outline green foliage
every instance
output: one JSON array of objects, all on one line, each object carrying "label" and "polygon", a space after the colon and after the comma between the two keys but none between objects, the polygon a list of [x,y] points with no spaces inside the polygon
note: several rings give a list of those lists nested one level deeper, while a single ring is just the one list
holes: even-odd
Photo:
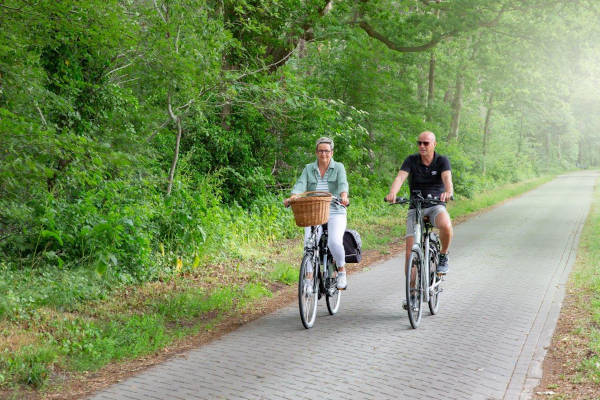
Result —
[{"label": "green foliage", "polygon": [[[50,365],[54,362],[58,355],[55,350],[50,347],[41,347],[29,345],[23,347],[18,351],[11,354],[6,352],[0,353],[0,368],[13,382],[36,388],[44,386],[51,372]],[[2,378],[0,385],[5,383],[6,375],[0,375]]]},{"label": "green foliage", "polygon": [[109,322],[101,323],[79,319],[61,321],[56,327],[57,331],[55,338],[57,346],[63,355],[70,357],[70,368],[77,370],[94,370],[109,362],[133,357],[151,352],[163,347],[172,340],[167,334],[162,317],[155,315],[146,315],[138,315],[124,316]]},{"label": "green foliage", "polygon": [[292,285],[296,283],[298,279],[298,267],[295,267],[288,263],[281,262],[276,264],[270,275],[271,280],[287,284],[288,285]]}]

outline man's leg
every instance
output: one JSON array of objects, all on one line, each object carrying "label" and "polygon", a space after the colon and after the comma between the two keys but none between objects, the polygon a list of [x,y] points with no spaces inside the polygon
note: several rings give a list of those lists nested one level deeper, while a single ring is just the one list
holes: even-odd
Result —
[{"label": "man's leg", "polygon": [[440,232],[441,249],[440,258],[437,270],[438,273],[447,273],[449,268],[448,261],[448,250],[450,246],[452,240],[453,234],[453,230],[450,218],[448,213],[445,209],[437,215],[435,220],[436,226]]},{"label": "man's leg", "polygon": [[414,237],[415,236],[411,235],[405,238],[405,243],[406,247],[405,252],[405,272],[407,271],[409,259],[411,252],[412,247],[414,243]]},{"label": "man's leg", "polygon": [[440,230],[441,249],[441,253],[447,254],[452,240],[453,234],[453,229],[450,217],[446,210],[439,213],[436,218],[436,227]]}]

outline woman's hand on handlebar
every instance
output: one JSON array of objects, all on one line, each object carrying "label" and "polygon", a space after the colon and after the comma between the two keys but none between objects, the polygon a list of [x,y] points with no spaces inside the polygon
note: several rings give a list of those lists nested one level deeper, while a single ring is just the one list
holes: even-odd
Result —
[{"label": "woman's hand on handlebar", "polygon": [[343,206],[347,207],[349,204],[350,202],[347,193],[342,193],[340,196],[340,202]]},{"label": "woman's hand on handlebar", "polygon": [[290,204],[291,200],[299,196],[292,194],[290,197],[283,200],[284,205],[286,208],[290,206]]}]

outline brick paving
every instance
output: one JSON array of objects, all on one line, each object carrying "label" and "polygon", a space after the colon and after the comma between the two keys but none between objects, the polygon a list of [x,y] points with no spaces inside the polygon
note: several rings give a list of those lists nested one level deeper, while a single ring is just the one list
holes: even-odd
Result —
[{"label": "brick paving", "polygon": [[579,172],[562,176],[489,212],[476,217],[456,227],[450,260],[451,270],[444,285],[439,314],[431,317],[426,308],[420,327],[413,331],[401,306],[403,295],[403,260],[395,258],[349,277],[349,289],[343,294],[340,313],[329,317],[323,298],[319,304],[319,313],[314,327],[306,331],[301,324],[296,303],[247,325],[209,344],[173,359],[93,395],[94,400],[134,399],[483,399],[528,399],[541,376],[541,365],[559,313],[565,284],[574,259],[579,234],[588,212],[594,184],[599,176],[591,172]]}]

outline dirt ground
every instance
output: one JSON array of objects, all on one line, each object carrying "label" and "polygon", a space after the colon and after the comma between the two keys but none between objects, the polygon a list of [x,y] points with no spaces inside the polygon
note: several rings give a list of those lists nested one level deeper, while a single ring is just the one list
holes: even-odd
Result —
[{"label": "dirt ground", "polygon": [[580,294],[570,288],[567,292],[552,340],[543,364],[543,377],[539,385],[534,391],[533,399],[562,400],[572,399],[591,400],[600,399],[600,386],[582,377],[577,365],[583,360],[591,355],[586,339],[577,333],[580,328],[588,324],[589,316],[587,312],[579,307],[576,300]]}]

